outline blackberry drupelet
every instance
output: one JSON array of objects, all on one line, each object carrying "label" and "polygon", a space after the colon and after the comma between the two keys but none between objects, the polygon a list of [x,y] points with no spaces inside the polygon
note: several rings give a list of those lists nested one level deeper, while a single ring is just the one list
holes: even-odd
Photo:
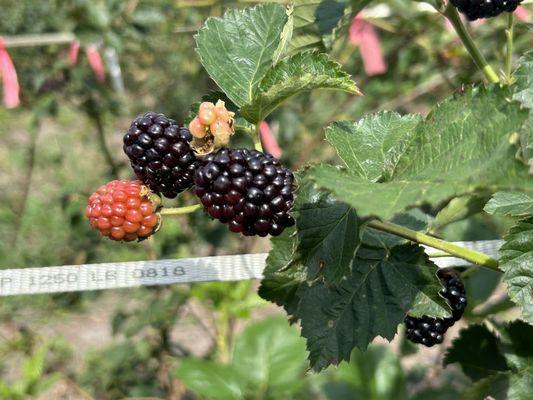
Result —
[{"label": "blackberry drupelet", "polygon": [[191,187],[193,183],[193,174],[199,164],[189,142],[194,138],[186,127],[180,127],[175,121],[155,112],[149,112],[134,120],[123,139],[124,151],[129,158],[134,171],[138,179],[148,186],[152,191],[162,193],[165,197],[174,198],[179,193]]},{"label": "blackberry drupelet", "polygon": [[160,217],[157,212],[161,200],[151,192],[147,187],[142,185],[140,181],[114,180],[102,186],[90,196],[85,214],[93,228],[99,230],[102,235],[116,241],[125,241],[142,240],[155,233],[160,223]]},{"label": "blackberry drupelet", "polygon": [[487,18],[494,17],[504,12],[514,12],[522,0],[451,0],[452,4],[471,21],[481,18]]},{"label": "blackberry drupelet", "polygon": [[442,318],[435,318],[425,315],[419,318],[407,315],[404,320],[406,327],[406,336],[412,342],[430,347],[436,344],[442,343],[445,333],[455,322],[461,318],[467,304],[466,294],[464,286],[461,280],[452,273],[444,270],[440,270],[438,275],[444,286],[440,293],[445,298],[452,309],[452,317]]},{"label": "blackberry drupelet", "polygon": [[287,227],[294,224],[294,220],[288,213],[293,204],[293,189],[294,177],[290,170],[282,166],[272,155],[263,153],[255,150],[222,148],[216,152],[207,155],[194,175],[195,191],[206,211],[213,217],[228,225],[231,232],[240,232],[247,236],[257,235],[262,236],[270,235],[277,236]]}]

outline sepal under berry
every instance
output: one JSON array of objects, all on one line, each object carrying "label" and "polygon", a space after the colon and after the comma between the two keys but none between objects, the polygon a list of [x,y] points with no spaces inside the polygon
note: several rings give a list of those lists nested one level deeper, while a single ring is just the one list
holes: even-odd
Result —
[{"label": "sepal under berry", "polygon": [[254,150],[242,149],[230,149],[224,148],[205,156],[201,166],[196,170],[194,178],[195,186],[194,190],[207,212],[214,218],[226,223],[232,232],[241,233],[247,236],[257,235],[262,236],[271,235],[276,236],[282,233],[285,228],[294,224],[294,220],[289,213],[293,205],[293,190],[294,178],[292,172],[283,166],[271,155]]},{"label": "sepal under berry", "polygon": [[124,241],[143,240],[155,233],[159,229],[161,219],[157,212],[161,204],[161,199],[139,181],[115,180],[102,186],[90,196],[85,212],[91,226],[95,229],[99,230],[102,235],[116,241]]}]

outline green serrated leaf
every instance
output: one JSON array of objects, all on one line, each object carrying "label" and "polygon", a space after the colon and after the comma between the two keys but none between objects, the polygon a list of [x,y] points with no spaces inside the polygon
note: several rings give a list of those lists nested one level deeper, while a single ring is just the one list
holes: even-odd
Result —
[{"label": "green serrated leaf", "polygon": [[259,288],[258,293],[264,299],[275,303],[280,306],[283,306],[288,314],[293,316],[298,314],[299,299],[297,295],[298,288],[306,279],[306,272],[304,267],[300,264],[292,261],[296,245],[295,228],[286,229],[279,237],[273,237],[271,240],[272,247],[267,258],[264,273],[264,277]]},{"label": "green serrated leaf", "polygon": [[474,381],[480,380],[492,374],[509,370],[504,357],[500,350],[498,338],[484,326],[480,325],[472,325],[467,328],[460,331],[459,337],[455,339],[445,355],[444,362],[444,366],[454,363],[459,363],[464,373]]},{"label": "green serrated leaf", "polygon": [[339,156],[353,172],[370,181],[388,180],[394,169],[399,157],[403,152],[422,117],[418,115],[410,115],[402,116],[394,112],[385,111],[366,116],[357,122],[344,121],[332,123],[325,129],[326,139],[337,151]]},{"label": "green serrated leaf", "polygon": [[272,66],[274,54],[278,48],[283,30],[288,18],[284,7],[280,4],[268,3],[245,9],[230,9],[225,13],[223,18],[208,18],[196,37],[197,50],[203,65],[211,77],[233,102],[239,106],[249,103],[254,97],[257,87],[267,70]]},{"label": "green serrated leaf", "polygon": [[517,80],[515,85],[519,90],[514,94],[513,99],[520,102],[525,107],[533,109],[533,51],[524,54],[518,61],[519,66],[513,75]]},{"label": "green serrated leaf", "polygon": [[531,324],[533,324],[533,218],[525,221],[521,221],[510,230],[509,234],[505,237],[505,241],[500,250],[500,267],[504,272],[504,280],[507,286],[507,290],[512,301],[516,303],[521,309],[523,318]]},{"label": "green serrated leaf", "polygon": [[359,244],[359,231],[357,218],[354,209],[335,200],[327,193],[319,192],[314,184],[308,181],[304,181],[299,184],[296,194],[296,198],[293,212],[295,216],[297,229],[298,241],[294,258],[295,262],[305,265],[308,279],[314,280],[321,275],[327,283],[338,282],[350,273],[352,261]]},{"label": "green serrated leaf", "polygon": [[533,214],[533,196],[527,193],[517,192],[496,192],[486,205],[484,209],[487,213],[492,214],[505,215],[518,217],[519,216],[525,216]]},{"label": "green serrated leaf", "polygon": [[316,89],[335,89],[355,94],[359,92],[355,84],[347,73],[343,71],[341,65],[330,59],[325,53],[309,52],[301,52],[281,61],[269,70],[259,84],[257,92],[252,101],[242,107],[241,112],[246,119],[256,123],[262,120],[286,99],[301,92]]},{"label": "green serrated leaf", "polygon": [[437,203],[447,198],[466,193],[472,190],[468,185],[457,183],[438,183],[426,181],[397,181],[382,183],[374,183],[349,172],[330,165],[318,165],[310,168],[307,176],[314,181],[321,187],[334,192],[339,199],[347,202],[356,208],[360,216],[376,215],[384,219],[389,219],[411,207],[415,207],[428,203]]},{"label": "green serrated leaf", "polygon": [[331,46],[335,39],[343,33],[354,16],[362,10],[368,4],[373,0],[294,0],[294,32],[290,47],[290,50],[294,52],[306,49],[314,49],[325,50]]},{"label": "green serrated leaf", "polygon": [[289,4],[286,11],[288,19],[284,27],[280,38],[280,42],[273,56],[273,64],[276,65],[279,61],[285,57],[289,49],[290,41],[291,41],[294,27],[294,20],[293,13],[294,9],[292,4]]},{"label": "green serrated leaf", "polygon": [[332,191],[339,199],[355,207],[360,216],[374,215],[387,219],[409,208],[428,202],[433,204],[445,201],[450,198],[483,190],[512,190],[533,191],[533,182],[525,165],[515,158],[516,148],[510,137],[521,128],[528,116],[527,110],[522,110],[517,103],[509,101],[509,88],[489,87],[469,90],[463,95],[457,95],[436,106],[424,121],[419,122],[407,145],[390,172],[390,181],[375,184],[361,177],[361,159],[349,163],[347,171],[329,166],[316,166],[311,168],[309,176],[322,188]]},{"label": "green serrated leaf", "polygon": [[311,366],[318,371],[332,364],[337,364],[343,360],[349,360],[350,353],[354,347],[364,350],[373,339],[378,335],[390,340],[394,337],[398,325],[404,318],[407,312],[414,315],[449,316],[449,308],[438,294],[441,286],[436,276],[436,266],[431,263],[421,247],[414,245],[395,246],[388,252],[361,248],[354,259],[352,275],[337,285],[325,285],[321,280],[311,285],[302,285],[298,294],[301,299],[300,311],[301,315],[302,335],[306,338]]}]

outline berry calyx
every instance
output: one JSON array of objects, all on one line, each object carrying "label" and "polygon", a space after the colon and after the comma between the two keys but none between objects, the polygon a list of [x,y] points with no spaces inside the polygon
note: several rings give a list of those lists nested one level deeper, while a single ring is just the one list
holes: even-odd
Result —
[{"label": "berry calyx", "polygon": [[160,199],[139,181],[114,180],[101,187],[91,195],[85,210],[85,214],[93,228],[99,230],[102,235],[116,241],[129,241],[145,239],[154,233],[160,226],[160,218],[157,212],[160,205]]},{"label": "berry calyx", "polygon": [[471,21],[473,21],[482,18],[489,18],[497,16],[504,12],[514,12],[522,0],[451,0],[452,4]]},{"label": "berry calyx", "polygon": [[219,100],[216,105],[210,102],[204,102],[200,104],[197,117],[196,115],[189,124],[189,129],[194,139],[194,147],[196,152],[200,157],[213,151],[228,145],[230,137],[233,133],[233,121],[234,113],[227,110],[223,101]]},{"label": "berry calyx", "polygon": [[166,117],[162,114],[157,114],[153,112],[149,112],[134,120],[123,139],[124,151],[128,157],[138,179],[152,190],[162,194],[166,197],[173,198],[179,193],[191,187],[193,183],[193,174],[198,164],[191,142],[193,138],[189,129],[180,126],[173,120]]},{"label": "berry calyx", "polygon": [[283,166],[271,155],[254,150],[242,149],[230,149],[224,148],[206,155],[200,167],[196,170],[194,178],[195,185],[194,190],[205,209],[212,217],[226,223],[232,232],[241,233],[247,236],[257,235],[262,236],[271,235],[276,236],[282,233],[285,228],[294,224],[294,219],[288,214],[293,205],[293,190],[294,178],[292,172]]},{"label": "berry calyx", "polygon": [[445,270],[441,270],[437,273],[444,287],[439,293],[445,298],[452,309],[452,316],[444,318],[436,318],[425,315],[421,317],[414,317],[407,315],[404,320],[406,327],[406,336],[410,341],[430,347],[443,341],[445,332],[457,321],[462,317],[467,304],[466,292],[462,281],[453,273]]}]

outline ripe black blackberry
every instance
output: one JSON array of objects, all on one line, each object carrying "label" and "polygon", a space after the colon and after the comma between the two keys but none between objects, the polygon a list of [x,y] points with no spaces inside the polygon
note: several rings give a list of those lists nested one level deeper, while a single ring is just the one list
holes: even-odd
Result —
[{"label": "ripe black blackberry", "polygon": [[522,0],[451,0],[452,4],[471,21],[481,18],[487,18],[494,17],[504,12],[514,12]]},{"label": "ripe black blackberry", "polygon": [[196,171],[194,176],[195,192],[206,210],[211,216],[227,224],[232,232],[240,232],[247,236],[257,235],[262,236],[270,235],[277,236],[287,227],[294,224],[294,220],[288,213],[293,204],[293,189],[294,177],[290,170],[282,166],[272,155],[263,153],[255,150],[222,148],[216,152],[207,155],[204,159],[202,164]]},{"label": "ripe black blackberry", "polygon": [[408,339],[415,343],[424,345],[430,347],[436,344],[442,343],[446,331],[450,327],[458,320],[462,317],[465,308],[467,304],[466,294],[464,286],[461,280],[452,273],[444,270],[440,270],[438,275],[444,286],[440,293],[445,298],[452,309],[452,316],[444,318],[435,318],[425,315],[419,318],[407,315],[404,320],[406,327],[406,335]]},{"label": "ripe black blackberry", "polygon": [[130,161],[137,178],[153,191],[162,193],[165,197],[174,198],[179,193],[191,187],[193,183],[193,174],[199,164],[191,147],[190,143],[193,138],[187,127],[180,127],[175,121],[155,112],[149,112],[134,120],[123,139],[123,148]]}]

